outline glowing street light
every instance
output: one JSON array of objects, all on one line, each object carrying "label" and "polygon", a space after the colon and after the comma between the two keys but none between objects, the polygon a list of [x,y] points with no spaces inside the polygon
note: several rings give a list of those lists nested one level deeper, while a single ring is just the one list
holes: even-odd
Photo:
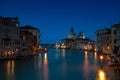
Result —
[{"label": "glowing street light", "polygon": [[101,54],[100,59],[103,60],[103,56]]}]

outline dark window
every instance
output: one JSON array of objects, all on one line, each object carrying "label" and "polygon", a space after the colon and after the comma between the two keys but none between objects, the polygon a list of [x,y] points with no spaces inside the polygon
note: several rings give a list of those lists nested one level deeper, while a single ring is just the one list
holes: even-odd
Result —
[{"label": "dark window", "polygon": [[116,34],[116,31],[114,31],[114,34]]},{"label": "dark window", "polygon": [[114,39],[114,44],[116,44],[116,39]]},{"label": "dark window", "polygon": [[107,40],[109,40],[109,36],[107,36]]}]

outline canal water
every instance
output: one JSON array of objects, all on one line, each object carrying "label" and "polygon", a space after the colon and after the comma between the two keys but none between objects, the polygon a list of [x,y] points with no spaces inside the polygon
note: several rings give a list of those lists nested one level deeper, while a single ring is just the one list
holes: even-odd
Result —
[{"label": "canal water", "polygon": [[103,60],[100,60],[98,55],[97,53],[87,52],[82,52],[78,50],[72,50],[58,49],[50,48],[47,53],[43,53],[37,56],[24,58],[24,59],[17,60],[1,61],[0,62],[0,80],[120,80],[119,76],[120,74],[120,72],[111,68],[107,66],[106,65],[106,59],[107,58],[103,57]]}]

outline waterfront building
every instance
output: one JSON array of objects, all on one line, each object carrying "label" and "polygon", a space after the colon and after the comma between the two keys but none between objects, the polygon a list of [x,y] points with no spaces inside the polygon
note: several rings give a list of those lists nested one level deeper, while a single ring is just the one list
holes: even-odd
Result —
[{"label": "waterfront building", "polygon": [[100,52],[107,53],[107,54],[111,53],[111,29],[109,28],[105,28],[107,29],[101,29],[96,31],[95,34],[95,38],[96,48],[98,52]]},{"label": "waterfront building", "polygon": [[117,51],[116,55],[120,55],[120,22],[118,25],[117,23],[116,34],[116,48],[118,48],[118,53]]},{"label": "waterfront building", "polygon": [[78,36],[76,37],[78,38],[85,39],[85,33],[83,32],[79,32]]},{"label": "waterfront building", "polygon": [[88,38],[86,38],[84,33],[83,32],[79,32],[79,33],[76,39],[75,38],[76,45],[76,49],[85,50],[91,51],[94,50],[94,46],[93,48],[94,44],[93,46],[93,41]]},{"label": "waterfront building", "polygon": [[[74,30],[72,26],[68,34],[68,37],[66,38],[61,40],[61,45],[62,43],[61,47],[62,49],[64,45],[64,48],[70,48],[71,49],[75,48],[75,44],[76,32],[75,34]],[[67,47],[65,47],[65,46],[66,46]]]},{"label": "waterfront building", "polygon": [[94,47],[93,42],[93,41],[85,37],[85,34],[83,32],[79,32],[78,36],[76,38],[76,35],[72,26],[69,33],[68,32],[68,37],[64,39],[61,40],[61,48],[66,48],[73,49],[86,50],[93,50],[93,45]]},{"label": "waterfront building", "polygon": [[120,23],[116,26],[118,26],[116,29],[116,43],[117,45],[115,46],[120,46]]},{"label": "waterfront building", "polygon": [[40,35],[38,34],[40,34],[40,30],[31,26],[27,25],[27,26],[20,27],[20,34],[21,44],[21,48],[23,49],[21,49],[23,53],[27,53],[27,51],[29,51],[28,54],[29,53],[33,52],[37,50],[37,47],[39,47],[40,41],[39,43],[40,39]]},{"label": "waterfront building", "polygon": [[111,28],[111,50],[112,50],[111,54],[115,54],[114,51],[117,46],[117,35],[116,30],[117,32],[117,26],[118,28],[119,24],[114,24]]},{"label": "waterfront building", "polygon": [[67,46],[64,48],[68,48],[71,49],[75,48],[75,40],[74,39],[64,38],[66,39],[62,39],[61,42],[61,49],[62,47],[63,46]]},{"label": "waterfront building", "polygon": [[1,17],[0,15],[0,58],[13,57],[16,55],[20,47],[19,32],[19,21],[17,17],[9,18],[11,17]]}]

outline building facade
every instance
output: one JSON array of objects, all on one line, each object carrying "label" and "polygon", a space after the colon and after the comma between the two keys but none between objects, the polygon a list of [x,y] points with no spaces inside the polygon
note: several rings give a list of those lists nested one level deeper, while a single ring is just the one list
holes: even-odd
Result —
[{"label": "building facade", "polygon": [[118,27],[116,29],[116,46],[120,46],[120,24],[118,24]]},{"label": "building facade", "polygon": [[[116,51],[117,50],[116,56],[117,55],[120,55],[120,22],[117,26],[116,31],[116,49],[117,47]],[[120,57],[120,56],[119,56],[119,57]]]},{"label": "building facade", "polygon": [[117,48],[117,26],[118,28],[119,24],[114,24],[111,28],[111,48],[112,52],[110,53],[114,54],[114,52],[113,52],[115,48],[116,46]]},{"label": "building facade", "polygon": [[83,32],[79,32],[79,33],[76,38],[76,32],[75,34],[74,30],[72,26],[70,30],[67,38],[61,40],[62,47],[65,48],[74,49],[85,50],[89,50],[89,51],[93,50],[93,41],[87,38],[85,38],[85,34]]},{"label": "building facade", "polygon": [[0,58],[13,57],[15,56],[18,51],[20,47],[19,31],[19,21],[17,17],[12,18],[6,17],[0,17]]},{"label": "building facade", "polygon": [[96,31],[95,34],[95,41],[96,45],[95,45],[98,52],[102,52],[107,54],[111,53],[111,29],[107,28],[108,29],[101,29]]},{"label": "building facade", "polygon": [[[21,48],[23,49],[21,49],[23,53],[23,56],[26,52],[27,54],[25,55],[27,55],[32,52],[35,51],[36,51],[36,50],[40,43],[40,30],[31,26],[27,25],[28,26],[20,27],[20,34]],[[28,51],[30,52],[27,52]]]}]

